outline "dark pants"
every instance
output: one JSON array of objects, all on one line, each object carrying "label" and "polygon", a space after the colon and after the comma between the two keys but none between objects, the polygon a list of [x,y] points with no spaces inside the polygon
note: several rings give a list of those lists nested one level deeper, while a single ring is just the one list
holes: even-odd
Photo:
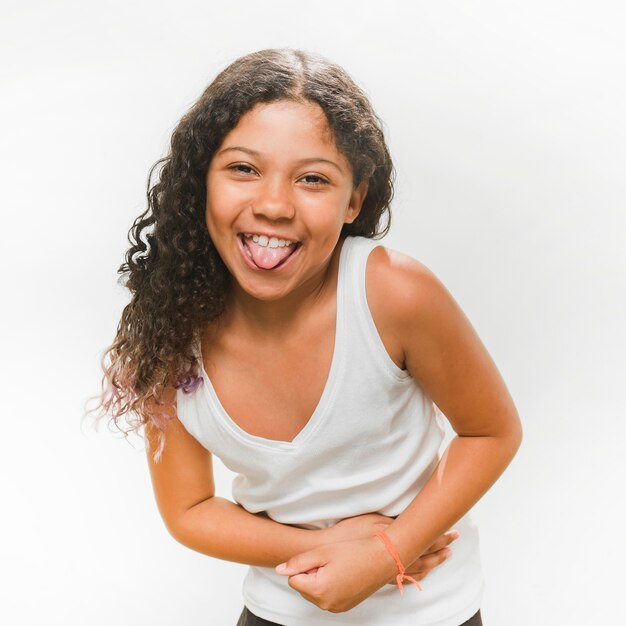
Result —
[{"label": "dark pants", "polygon": [[[244,608],[240,616],[236,626],[281,626],[281,625],[261,618],[250,612],[248,608],[244,606]],[[459,626],[483,626],[479,609],[475,615]]]}]

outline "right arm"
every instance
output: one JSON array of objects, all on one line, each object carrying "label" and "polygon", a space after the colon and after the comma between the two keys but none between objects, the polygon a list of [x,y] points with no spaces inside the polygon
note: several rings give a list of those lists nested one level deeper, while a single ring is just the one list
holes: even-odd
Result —
[{"label": "right arm", "polygon": [[[174,413],[165,430],[165,445],[160,462],[154,463],[152,455],[158,443],[156,427],[151,423],[145,424],[146,449],[154,493],[159,511],[167,529],[174,539],[193,550],[220,559],[266,567],[274,567],[296,554],[327,544],[330,539],[328,529],[308,530],[275,522],[262,514],[252,514],[239,505],[226,499],[215,496],[211,453],[190,434]],[[168,401],[175,396],[175,389],[169,387],[163,394]]]}]

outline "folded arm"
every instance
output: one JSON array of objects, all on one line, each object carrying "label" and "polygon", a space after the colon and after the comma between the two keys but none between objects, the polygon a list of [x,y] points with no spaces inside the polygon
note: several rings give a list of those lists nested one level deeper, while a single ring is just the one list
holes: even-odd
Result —
[{"label": "folded arm", "polygon": [[406,368],[446,416],[457,435],[450,442],[430,479],[411,503],[386,530],[403,562],[410,562],[419,555],[444,531],[465,515],[496,481],[514,457],[522,441],[521,422],[513,401],[497,368],[468,319],[442,283],[425,266],[405,256],[394,253],[386,258],[395,280],[407,284],[402,297],[396,297],[393,320],[399,339],[403,342]]},{"label": "folded arm", "polygon": [[[234,502],[215,496],[211,453],[194,438],[172,411],[172,419],[167,425],[164,452],[159,463],[153,463],[152,454],[158,444],[156,427],[146,425],[146,450],[157,506],[169,532],[178,542],[193,550],[215,558],[264,567],[273,567],[295,555],[325,545],[373,536],[380,524],[389,525],[394,519],[375,513],[370,513],[349,518],[325,529],[304,529],[272,520],[264,513],[253,514]],[[421,579],[447,558],[443,549],[455,539],[449,534],[438,538],[429,549],[429,555],[413,563],[411,573]],[[175,391],[169,388],[165,393],[166,398],[173,399]]]},{"label": "folded arm", "polygon": [[[156,464],[151,457],[157,445],[157,427],[146,425],[146,450],[154,492],[160,513],[170,534],[183,545],[201,553],[220,559],[266,567],[274,567],[294,554],[322,545],[326,534],[323,529],[317,530],[304,529],[279,523],[262,514],[252,514],[239,505],[226,499],[215,496],[212,466],[212,454],[197,441],[185,428],[176,415],[167,425],[165,447],[160,461]],[[170,388],[166,393],[170,399],[175,392]]]},{"label": "folded arm", "polygon": [[[370,253],[367,270],[367,298],[374,318],[394,345],[401,346],[405,367],[427,395],[444,413],[457,435],[450,443],[429,480],[409,505],[385,530],[404,566],[421,556],[431,543],[464,516],[495,482],[513,458],[522,440],[521,422],[509,392],[493,361],[466,316],[447,290],[428,268],[408,256],[378,247]],[[398,568],[395,561],[377,536],[332,550],[323,546],[293,557],[281,573],[289,577],[289,584],[318,607],[334,612],[350,610],[380,588]],[[315,575],[303,574],[314,569]]]}]

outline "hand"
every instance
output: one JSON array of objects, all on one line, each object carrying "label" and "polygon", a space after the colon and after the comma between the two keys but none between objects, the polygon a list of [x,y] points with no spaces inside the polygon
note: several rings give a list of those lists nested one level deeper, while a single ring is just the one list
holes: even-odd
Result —
[{"label": "hand", "polygon": [[295,555],[286,562],[286,567],[281,571],[276,567],[277,574],[289,576],[288,584],[306,599],[322,609],[335,613],[349,610],[367,598],[380,588],[397,573],[397,566],[394,560],[378,537],[371,536],[366,538],[327,544],[309,551]]},{"label": "hand", "polygon": [[395,518],[390,517],[376,513],[367,513],[343,519],[336,523],[335,525],[324,530],[327,542],[335,542],[352,540],[371,537],[379,530],[384,530],[387,526],[393,522]]},{"label": "hand", "polygon": [[[343,519],[326,530],[328,542],[346,541],[374,536],[378,530],[383,530],[394,521],[394,519],[377,513],[369,513]],[[446,553],[446,547],[459,537],[459,532],[451,530],[441,535],[423,554],[410,564],[404,564],[406,569],[405,573],[419,581],[423,579],[435,568],[451,556],[451,551]],[[396,584],[395,574],[389,579],[388,584]]]},{"label": "hand", "polygon": [[[422,580],[435,568],[441,564],[452,555],[452,550],[446,547],[460,536],[458,531],[452,530],[441,535],[424,553],[409,565],[405,565],[405,573],[418,581]],[[387,583],[397,585],[395,574]]]}]

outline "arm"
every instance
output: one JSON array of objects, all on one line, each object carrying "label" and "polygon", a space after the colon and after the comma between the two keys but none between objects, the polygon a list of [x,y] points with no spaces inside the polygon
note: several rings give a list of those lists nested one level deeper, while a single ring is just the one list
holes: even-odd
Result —
[{"label": "arm", "polygon": [[[215,496],[211,453],[198,442],[184,427],[174,414],[165,431],[165,446],[160,462],[154,463],[152,454],[158,444],[156,427],[146,424],[146,449],[153,487],[158,507],[169,533],[180,543],[194,550],[216,558],[266,567],[272,567],[296,554],[323,544],[327,529],[313,530],[303,529],[276,522],[261,514],[251,514],[239,505],[226,499]],[[175,396],[175,390],[169,387],[164,394],[170,399]]]},{"label": "arm", "polygon": [[394,545],[403,564],[410,563],[423,552],[433,542],[428,538],[436,537],[463,517],[494,483],[508,465],[519,447],[519,439],[515,436],[477,436],[459,435],[450,442],[433,475],[410,504],[385,531]]},{"label": "arm", "polygon": [[396,278],[415,286],[404,299],[397,298],[395,328],[404,335],[405,361],[407,369],[446,416],[457,434],[447,447],[434,473],[411,503],[386,530],[403,563],[409,563],[426,549],[434,539],[464,516],[496,481],[516,454],[522,440],[522,430],[519,416],[504,382],[491,358],[467,318],[441,282],[424,266],[407,257],[398,254],[391,262],[398,267]]},{"label": "arm", "polygon": [[[376,513],[365,514],[344,520],[330,528],[315,530],[304,529],[276,522],[261,513],[251,514],[239,505],[226,499],[215,496],[211,453],[190,435],[172,410],[165,434],[165,447],[160,461],[155,464],[151,456],[158,444],[158,430],[151,424],[146,425],[146,450],[153,487],[159,511],[169,532],[179,543],[196,551],[216,558],[265,567],[273,567],[295,555],[323,545],[359,538],[371,537],[378,529],[378,524],[389,524],[393,519]],[[449,534],[439,538],[431,547],[429,556],[415,563],[412,573],[421,578],[445,559],[442,549],[454,540]],[[164,391],[164,398],[172,403],[175,398],[175,389],[169,388]]]},{"label": "arm", "polygon": [[[375,319],[381,322],[391,345],[401,346],[406,368],[426,393],[446,415],[457,435],[447,448],[434,473],[411,503],[385,530],[405,567],[421,555],[434,540],[468,512],[504,471],[519,447],[522,435],[520,420],[510,395],[496,367],[467,318],[441,282],[423,265],[407,256],[379,247],[372,251],[368,264],[367,283],[378,286],[366,295]],[[281,573],[290,576],[289,583],[307,599],[324,609],[336,612],[348,611],[380,588],[398,570],[395,562],[377,536],[328,548],[323,547],[293,557]],[[314,576],[303,573],[319,566]]]},{"label": "arm", "polygon": [[180,530],[175,537],[181,543],[189,548],[216,558],[264,567],[274,567],[297,553],[309,550],[324,544],[325,529],[313,530],[299,528],[280,523],[260,514],[252,514],[236,503],[219,497],[212,497],[189,509],[180,522]]}]

